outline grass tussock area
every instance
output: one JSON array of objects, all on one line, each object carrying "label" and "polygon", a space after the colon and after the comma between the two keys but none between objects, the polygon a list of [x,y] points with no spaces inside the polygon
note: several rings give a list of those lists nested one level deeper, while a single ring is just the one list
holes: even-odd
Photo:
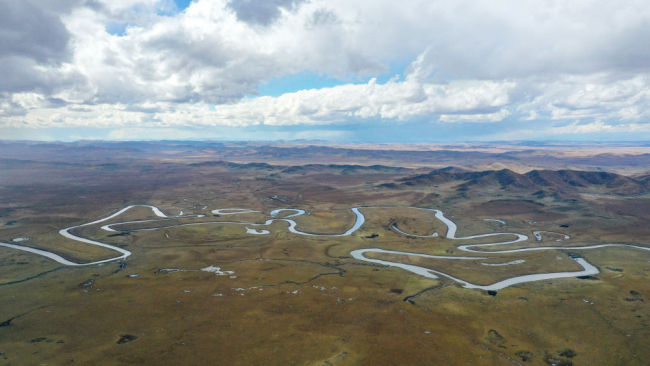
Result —
[{"label": "grass tussock area", "polygon": [[[116,256],[114,251],[64,238],[57,230],[100,219],[130,204],[152,204],[169,216],[196,215],[182,218],[160,218],[149,208],[135,208],[109,221],[76,229],[73,234],[132,251],[127,259],[94,266],[70,268],[38,255],[0,247],[0,364],[22,365],[47,364],[399,365],[644,365],[649,358],[650,252],[637,249],[612,247],[577,252],[568,247],[609,242],[649,245],[650,229],[646,222],[650,199],[641,173],[627,178],[619,175],[543,171],[527,174],[520,159],[516,164],[518,172],[442,169],[427,158],[397,167],[375,165],[368,151],[363,152],[364,165],[308,164],[289,152],[265,165],[250,161],[224,162],[216,158],[198,161],[181,151],[164,155],[150,151],[139,157],[89,161],[71,154],[71,163],[58,162],[55,170],[47,164],[60,155],[35,155],[22,164],[0,160],[0,241],[48,250],[72,261],[88,262]],[[468,289],[442,276],[433,280],[399,268],[354,259],[349,252],[369,247],[403,252],[408,254],[366,253],[367,258],[427,267],[482,286],[516,276],[582,269],[570,255],[579,255],[598,269],[599,274],[518,284],[492,293]],[[447,226],[429,211],[395,207],[410,206],[439,209],[458,225],[457,236],[497,233],[527,234],[529,241],[480,248],[488,253],[467,253],[458,246],[511,240],[512,234],[465,240],[446,239]],[[356,219],[351,207],[380,206],[393,208],[361,208],[366,223],[348,237],[303,236],[289,232],[290,223],[282,220],[263,225],[275,208],[305,209],[305,214],[294,218],[298,231],[320,234],[340,234],[351,228]],[[260,212],[214,216],[212,209],[243,207]],[[466,261],[414,256],[407,253],[486,258]],[[562,246],[558,249],[498,254],[494,250]],[[100,229],[102,225],[135,220],[152,220],[114,226],[115,232]],[[240,148],[237,157],[258,156],[255,149]],[[533,231],[542,231],[541,241],[534,238]],[[402,153],[405,159],[425,155]],[[383,150],[383,164],[392,162]],[[438,237],[418,238],[436,232]]]}]

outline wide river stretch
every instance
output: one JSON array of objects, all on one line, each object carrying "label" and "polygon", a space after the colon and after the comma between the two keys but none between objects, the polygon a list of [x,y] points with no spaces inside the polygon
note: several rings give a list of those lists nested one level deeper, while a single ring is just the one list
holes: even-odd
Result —
[{"label": "wide river stretch", "polygon": [[[248,235],[265,235],[270,234],[269,226],[276,221],[283,221],[288,223],[287,231],[299,235],[318,237],[347,237],[359,230],[365,224],[365,217],[362,211],[372,209],[388,210],[397,208],[430,211],[433,217],[446,225],[447,230],[444,237],[453,240],[465,240],[504,237],[509,239],[495,242],[459,245],[456,249],[481,256],[443,256],[376,248],[355,249],[350,252],[351,257],[358,260],[402,269],[427,278],[436,278],[443,277],[458,283],[464,288],[496,291],[513,285],[536,281],[598,274],[600,270],[585,259],[574,254],[569,256],[583,269],[578,271],[538,273],[516,276],[488,285],[478,285],[435,269],[409,264],[367,257],[366,254],[371,253],[415,256],[427,258],[464,261],[479,261],[505,253],[518,253],[543,250],[587,250],[613,246],[626,247],[644,251],[650,251],[650,247],[620,243],[607,243],[577,246],[540,246],[524,248],[497,250],[498,246],[528,241],[528,236],[524,234],[508,232],[485,233],[466,236],[457,236],[457,225],[440,210],[416,207],[390,207],[368,206],[350,208],[355,217],[355,221],[349,229],[339,234],[326,234],[310,233],[299,230],[296,222],[292,218],[306,214],[305,210],[294,208],[275,209],[268,214],[271,218],[261,223],[233,221],[205,221],[164,225],[166,221],[181,218],[203,218],[203,215],[166,216],[159,208],[149,205],[130,205],[106,217],[88,223],[61,229],[58,234],[72,240],[113,250],[119,254],[113,257],[86,263],[73,262],[53,252],[28,246],[0,242],[0,246],[43,256],[67,266],[87,266],[125,259],[131,255],[130,251],[113,245],[82,237],[71,233],[75,229],[100,224],[113,219],[134,207],[145,207],[151,209],[157,219],[152,219],[116,222],[102,225],[101,229],[111,232],[120,232],[119,227],[128,224],[149,222],[163,224],[156,227],[128,230],[132,232],[156,230],[181,226],[204,225],[243,225]],[[261,212],[243,208],[212,209],[214,216],[259,213]],[[435,238],[439,236],[437,232],[427,235],[416,235],[407,233],[392,224],[393,231],[407,237],[428,238]],[[524,263],[523,258],[504,263],[480,263],[486,266],[506,266]],[[541,234],[545,231],[534,231],[537,240],[541,240]],[[568,236],[558,233],[551,233],[563,235],[562,240],[568,240]],[[497,221],[505,225],[505,221],[494,219],[488,221]],[[268,229],[257,229],[261,227]]]}]

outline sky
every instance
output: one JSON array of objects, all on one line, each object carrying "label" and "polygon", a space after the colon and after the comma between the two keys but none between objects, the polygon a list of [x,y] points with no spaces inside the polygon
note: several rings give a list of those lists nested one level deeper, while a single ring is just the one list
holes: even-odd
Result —
[{"label": "sky", "polygon": [[534,140],[590,141],[649,141],[650,137],[650,10],[647,1],[540,0],[402,0],[0,0],[0,139],[53,140],[179,140],[323,140],[347,142],[428,142]]}]

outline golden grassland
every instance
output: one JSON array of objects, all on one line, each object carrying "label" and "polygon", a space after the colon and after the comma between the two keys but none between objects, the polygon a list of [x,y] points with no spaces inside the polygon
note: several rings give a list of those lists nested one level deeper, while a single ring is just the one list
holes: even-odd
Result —
[{"label": "golden grassland", "polygon": [[[583,365],[645,365],[650,357],[647,341],[650,337],[650,254],[626,248],[604,248],[579,253],[602,271],[593,279],[560,279],[522,284],[501,290],[495,297],[479,290],[468,290],[447,279],[427,279],[403,270],[354,260],[349,256],[350,250],[372,247],[432,254],[480,256],[456,250],[457,245],[482,241],[410,238],[393,231],[391,224],[416,235],[444,234],[447,229],[428,212],[398,208],[381,210],[366,208],[366,224],[350,237],[307,237],[289,233],[285,221],[272,223],[269,235],[245,235],[245,225],[210,225],[182,226],[150,231],[132,230],[156,226],[151,223],[127,225],[128,235],[115,236],[94,226],[79,229],[78,234],[124,247],[133,252],[122,268],[120,263],[67,269],[45,258],[0,247],[0,322],[9,322],[0,328],[0,364],[15,365],[53,364],[322,365],[548,365],[553,363]],[[174,182],[148,191],[114,190],[94,195],[99,202],[79,200],[56,204],[54,199],[21,197],[25,206],[0,218],[0,241],[8,242],[13,237],[29,237],[27,244],[54,251],[70,259],[89,261],[110,257],[113,252],[60,238],[57,230],[103,217],[129,204],[150,203],[169,213],[206,214],[206,218],[169,220],[171,224],[202,221],[264,221],[273,208],[303,208],[311,214],[295,218],[301,231],[340,234],[355,221],[350,206],[423,206],[441,209],[458,224],[458,235],[506,231],[528,234],[532,241],[502,248],[542,245],[573,245],[615,241],[648,244],[649,230],[637,213],[617,213],[631,198],[611,196],[573,201],[560,197],[536,201],[543,207],[525,202],[531,198],[490,187],[477,189],[464,196],[452,185],[391,189],[367,186],[362,178],[325,181],[305,175],[300,183],[279,173],[269,180],[258,180],[274,173],[203,168],[180,183]],[[486,284],[517,275],[547,271],[568,271],[577,269],[564,250],[498,255],[482,261],[451,261],[381,254],[367,256],[435,268],[471,282]],[[210,209],[240,206],[262,211],[258,214],[212,216]],[[556,231],[571,235],[571,240],[556,242],[552,235],[537,243],[532,237],[532,230]],[[155,218],[149,209],[139,208],[109,222]],[[526,263],[492,268],[479,264],[504,262],[523,258]],[[210,265],[235,273],[222,275],[201,271]],[[507,225],[484,222],[484,218],[504,219]],[[386,173],[377,183],[395,179],[394,173]],[[636,205],[647,204],[642,196]],[[287,202],[269,198],[275,195]]]},{"label": "golden grassland", "polygon": [[[570,279],[532,283],[503,290],[495,297],[449,284],[424,293],[415,300],[416,306],[403,301],[404,297],[427,288],[441,286],[440,281],[424,279],[399,270],[337,262],[309,262],[293,259],[273,258],[284,249],[258,248],[226,248],[222,250],[208,248],[148,250],[132,259],[125,271],[115,273],[117,265],[59,271],[37,280],[13,285],[12,292],[2,291],[3,314],[22,315],[2,330],[2,348],[11,364],[32,364],[46,359],[55,365],[71,362],[82,364],[166,363],[267,364],[323,364],[331,358],[342,364],[508,364],[521,351],[532,352],[532,364],[543,364],[545,354],[570,348],[578,354],[573,361],[588,364],[643,364],[646,352],[648,304],[639,301],[629,302],[630,292],[648,293],[646,264],[623,250],[608,256],[607,265],[624,272],[605,271],[598,281]],[[212,264],[234,272],[237,279],[198,271],[159,273],[158,267],[197,269]],[[125,344],[115,344],[122,334],[138,335],[138,340]],[[92,287],[80,288],[79,283],[88,279],[96,279]],[[126,278],[127,273],[140,273],[138,278]],[[289,258],[295,258],[297,253],[289,250]],[[600,266],[599,259],[588,257]]]}]

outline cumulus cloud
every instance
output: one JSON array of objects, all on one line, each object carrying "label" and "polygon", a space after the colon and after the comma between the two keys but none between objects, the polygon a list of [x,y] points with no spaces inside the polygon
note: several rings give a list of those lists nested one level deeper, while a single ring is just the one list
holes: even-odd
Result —
[{"label": "cumulus cloud", "polygon": [[0,93],[6,97],[8,93],[36,90],[48,93],[57,87],[64,79],[59,70],[60,65],[71,57],[70,50],[68,46],[70,35],[59,16],[60,11],[67,10],[65,6],[59,9],[50,9],[30,0],[16,2],[0,1]]},{"label": "cumulus cloud", "polygon": [[404,81],[391,81],[378,85],[374,79],[364,84],[352,84],[320,89],[304,90],[275,97],[250,98],[231,104],[225,104],[214,107],[204,104],[186,104],[156,103],[135,108],[122,104],[101,104],[80,109],[69,107],[64,110],[58,108],[35,110],[14,120],[14,124],[29,123],[34,126],[43,127],[57,120],[66,125],[91,125],[109,127],[113,125],[127,125],[134,122],[150,126],[219,126],[240,126],[263,125],[282,126],[308,124],[312,125],[337,124],[368,119],[380,119],[406,121],[417,117],[440,116],[440,121],[469,121],[476,122],[501,120],[510,113],[506,110],[513,85],[509,83],[497,83],[489,81],[442,84],[420,84],[408,79]]},{"label": "cumulus cloud", "polygon": [[41,63],[56,62],[64,60],[68,54],[67,49],[69,34],[58,16],[27,0],[11,4],[4,2],[0,2],[0,55],[7,56],[25,57]]},{"label": "cumulus cloud", "polygon": [[[143,103],[135,106],[124,103],[90,105],[81,109],[70,107],[63,111],[49,108],[45,115],[51,115],[51,122],[60,117],[60,121],[70,125],[86,125],[90,123],[100,126],[123,125],[133,121],[151,126],[172,125],[192,126],[201,125],[247,126],[265,124],[263,125],[283,126],[304,124],[319,125],[371,119],[407,121],[411,118],[438,116],[442,122],[464,121],[479,122],[501,120],[509,115],[508,109],[516,84],[508,81],[498,82],[488,80],[476,81],[457,81],[446,83],[435,83],[427,80],[421,69],[421,57],[409,68],[411,72],[401,79],[395,77],[382,85],[373,78],[368,83],[348,84],[327,88],[303,90],[274,97],[266,96],[247,98],[234,103],[211,106],[204,103],[177,103],[166,101]],[[45,122],[43,113],[32,113],[14,120],[15,123],[25,122],[40,126]],[[23,108],[28,109],[41,101],[33,95],[25,95],[16,100]]]},{"label": "cumulus cloud", "polygon": [[[492,122],[507,120],[579,121],[578,127],[601,122],[604,126],[644,125],[650,116],[650,49],[641,45],[650,44],[650,8],[641,0],[616,3],[597,0],[570,2],[554,0],[544,2],[505,0],[478,2],[466,0],[445,1],[333,0],[195,0],[181,13],[171,0],[118,0],[0,1],[0,125],[61,126],[142,126],[338,124],[363,120],[427,120],[443,123]],[[258,86],[278,77],[308,71],[347,81],[335,87],[298,91],[274,97],[257,95]],[[379,84],[374,78],[396,64],[411,64],[399,76]],[[123,26],[124,32],[108,32],[114,23]]]},{"label": "cumulus cloud", "polygon": [[541,114],[553,120],[574,120],[579,119],[621,121],[648,121],[650,117],[650,112],[647,108],[650,104],[650,74],[641,74],[626,78],[614,77],[608,74],[602,73],[594,75],[578,75],[566,76],[550,81],[530,80],[529,84],[536,84],[536,96],[529,101],[518,106],[519,110],[534,117],[529,119],[539,118]]}]

